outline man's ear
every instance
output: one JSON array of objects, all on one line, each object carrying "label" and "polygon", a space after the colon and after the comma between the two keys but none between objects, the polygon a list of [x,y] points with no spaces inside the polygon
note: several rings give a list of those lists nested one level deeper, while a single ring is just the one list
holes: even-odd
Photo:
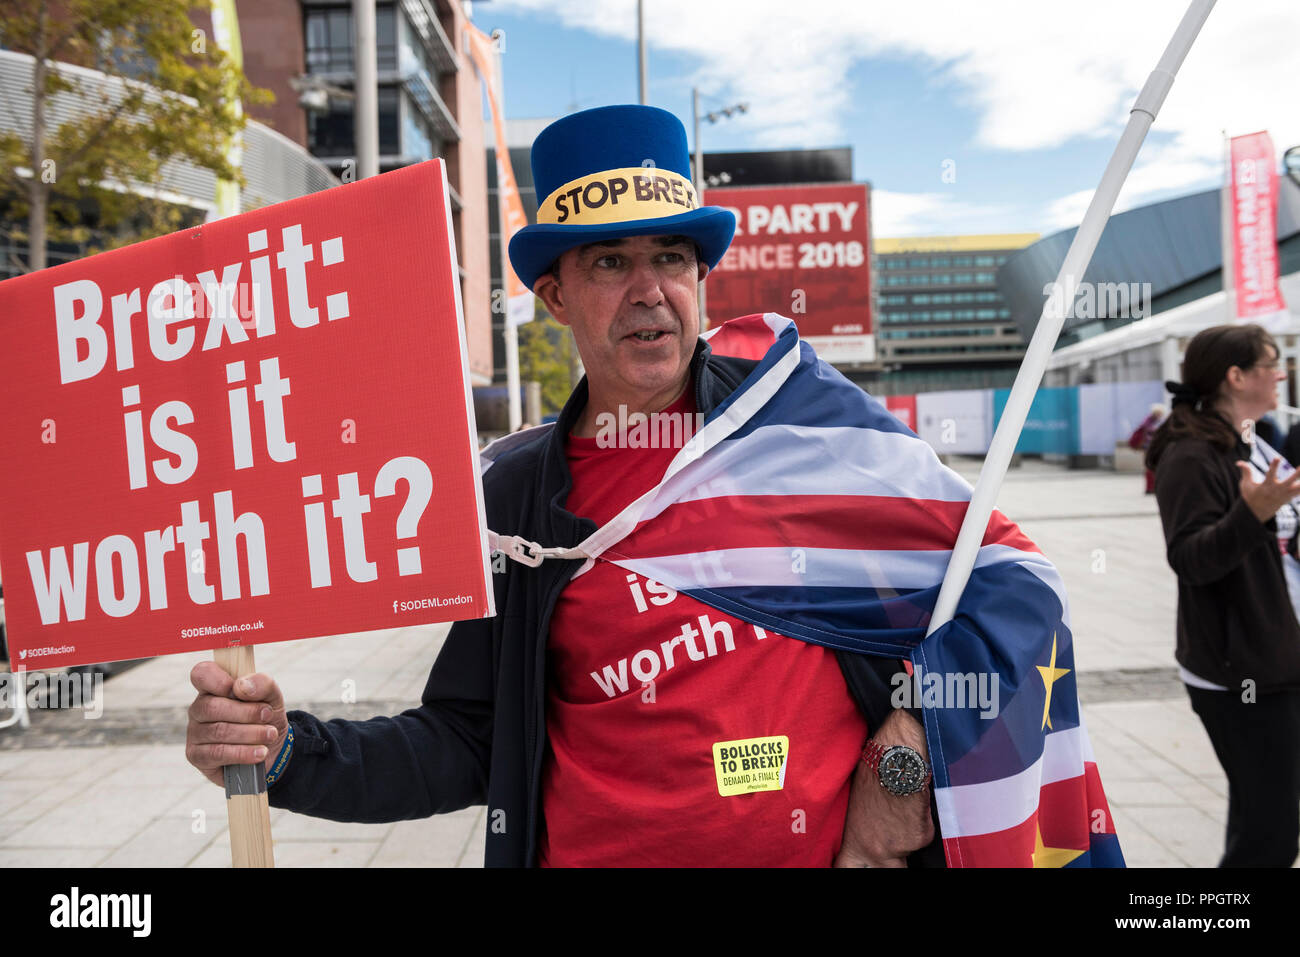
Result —
[{"label": "man's ear", "polygon": [[697,261],[697,282],[703,282],[711,270],[706,263],[702,261]]},{"label": "man's ear", "polygon": [[570,324],[567,319],[562,287],[555,275],[548,271],[538,278],[534,286],[533,293],[542,300],[548,311],[560,324],[566,326]]}]

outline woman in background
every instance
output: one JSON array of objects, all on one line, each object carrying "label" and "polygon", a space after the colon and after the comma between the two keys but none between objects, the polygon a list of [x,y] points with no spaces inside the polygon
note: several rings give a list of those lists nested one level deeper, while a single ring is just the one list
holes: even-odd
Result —
[{"label": "woman in background", "polygon": [[[1163,404],[1157,403],[1152,405],[1148,415],[1135,430],[1128,440],[1129,447],[1138,451],[1145,451],[1149,446],[1153,436],[1166,417],[1167,411]],[[1145,468],[1145,494],[1153,494],[1155,489],[1155,475],[1151,468]]]},{"label": "woman in background", "polygon": [[1171,415],[1152,438],[1146,464],[1156,472],[1156,492],[1170,563],[1178,578],[1176,659],[1193,708],[1203,724],[1229,782],[1226,846],[1219,866],[1291,866],[1300,845],[1300,629],[1287,579],[1300,597],[1300,564],[1296,563],[1297,512],[1290,502],[1300,493],[1300,475],[1254,435],[1253,423],[1277,405],[1278,349],[1272,337],[1259,325],[1230,325],[1203,329],[1187,346],[1181,383],[1167,383],[1173,396]]}]

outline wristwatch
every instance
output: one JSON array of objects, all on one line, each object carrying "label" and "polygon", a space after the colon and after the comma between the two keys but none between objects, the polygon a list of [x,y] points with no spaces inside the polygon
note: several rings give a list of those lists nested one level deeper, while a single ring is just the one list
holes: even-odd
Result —
[{"label": "wristwatch", "polygon": [[930,767],[922,756],[914,749],[901,745],[895,745],[885,748],[873,740],[869,740],[864,748],[862,760],[878,777],[881,787],[896,796],[907,796],[921,791],[931,779]]}]

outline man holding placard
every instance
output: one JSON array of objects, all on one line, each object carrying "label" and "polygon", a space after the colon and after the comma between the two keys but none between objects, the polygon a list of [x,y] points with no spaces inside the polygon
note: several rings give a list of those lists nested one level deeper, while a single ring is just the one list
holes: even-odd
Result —
[{"label": "man holding placard", "polygon": [[[0,565],[4,569],[6,638],[14,671],[51,669],[210,650],[230,676],[252,673],[255,644],[495,615],[494,598],[445,168],[436,159],[1,282],[0,457],[21,466],[0,471]],[[251,766],[234,761],[223,774],[232,823],[252,841],[232,840],[232,859],[239,864],[271,864],[265,784]]]},{"label": "man holding placard", "polygon": [[[531,156],[542,207],[509,244],[513,269],[573,333],[587,373],[554,425],[512,435],[484,452],[483,488],[494,547],[495,618],[456,622],[431,672],[420,706],[394,717],[327,722],[285,707],[279,688],[266,674],[234,680],[207,662],[195,667],[187,756],[215,783],[224,764],[266,762],[271,805],[336,820],[375,822],[415,818],[486,803],[488,865],[705,865],[904,866],[909,863],[1085,863],[1115,836],[1099,785],[1087,790],[1093,835],[1078,808],[1096,767],[1078,753],[1052,767],[1073,767],[1052,797],[1073,814],[1068,828],[1055,828],[1045,789],[1040,814],[1003,823],[943,799],[937,808],[959,826],[937,839],[930,785],[970,783],[966,795],[1018,777],[1013,765],[1047,729],[1074,748],[1081,736],[1060,578],[1015,526],[996,515],[958,622],[920,646],[969,488],[880,406],[802,348],[791,322],[771,314],[737,320],[700,337],[697,288],[729,246],[735,224],[731,212],[698,204],[681,122],[661,109],[626,106],[581,111],[540,133]],[[1051,666],[1014,668],[1036,700],[1001,724],[997,693],[1019,691],[995,666],[1008,660],[998,643],[1020,629],[1051,645]],[[910,695],[923,681],[956,671],[963,660],[972,699]],[[968,712],[973,724],[931,723],[930,709]],[[929,766],[936,742],[950,752],[945,765]]]}]

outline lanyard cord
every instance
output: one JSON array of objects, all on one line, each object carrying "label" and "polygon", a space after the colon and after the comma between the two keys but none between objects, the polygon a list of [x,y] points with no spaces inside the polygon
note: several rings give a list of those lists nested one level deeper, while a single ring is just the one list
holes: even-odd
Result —
[{"label": "lanyard cord", "polygon": [[[1249,464],[1263,476],[1267,474],[1273,460],[1268,459],[1260,449],[1258,442],[1252,442],[1250,446],[1250,453]],[[1295,505],[1296,498],[1282,505],[1279,511],[1286,508],[1291,514],[1290,528],[1293,536],[1300,525],[1300,512]],[[1279,475],[1283,474],[1283,466],[1289,466],[1288,462],[1283,457],[1283,461],[1279,468]],[[1256,460],[1256,453],[1263,459],[1262,463]],[[1277,452],[1277,458],[1282,458],[1281,454]],[[1283,523],[1278,523],[1279,531]]]}]

